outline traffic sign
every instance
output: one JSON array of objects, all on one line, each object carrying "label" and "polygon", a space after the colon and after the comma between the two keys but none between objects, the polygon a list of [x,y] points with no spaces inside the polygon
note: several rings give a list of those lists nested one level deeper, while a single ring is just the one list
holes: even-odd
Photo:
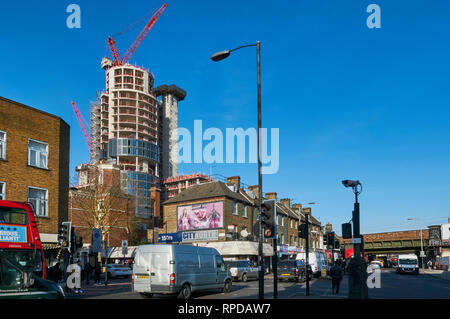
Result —
[{"label": "traffic sign", "polygon": [[99,229],[93,228],[92,231],[92,252],[96,253],[101,252],[102,248],[101,245],[102,241],[102,237],[101,230]]},{"label": "traffic sign", "polygon": [[122,247],[128,247],[128,241],[126,240],[122,240]]},{"label": "traffic sign", "polygon": [[352,241],[353,244],[361,244],[362,243],[361,238],[353,238]]}]

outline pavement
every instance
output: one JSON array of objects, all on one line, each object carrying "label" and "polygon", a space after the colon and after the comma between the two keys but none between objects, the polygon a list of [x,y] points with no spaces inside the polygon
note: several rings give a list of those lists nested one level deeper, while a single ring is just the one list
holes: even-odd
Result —
[{"label": "pavement", "polygon": [[439,279],[446,280],[450,281],[450,271],[442,270],[424,269],[420,269],[420,274],[424,274],[432,276]]},{"label": "pavement", "polygon": [[[404,274],[396,274],[395,269],[382,269],[379,279],[380,287],[369,289],[369,299],[450,299],[450,286],[447,280],[448,272],[440,270],[421,270],[420,275]],[[348,286],[349,279],[347,274],[341,282],[339,295],[332,295],[331,290],[331,280],[325,277],[321,278],[314,278],[310,283],[310,295],[306,297],[306,283],[285,282],[277,282],[278,299],[347,299],[349,291]],[[103,284],[99,285],[82,283],[83,294],[66,293],[67,299],[145,299],[140,294],[132,292],[131,278],[114,278],[109,281],[107,286]],[[219,289],[197,293],[192,297],[196,299],[258,299],[259,290],[258,285],[258,279],[246,282],[233,282],[233,288],[231,293],[224,293]],[[267,275],[264,281],[264,292],[265,299],[272,299],[274,287],[273,276]],[[177,296],[163,295],[154,295],[152,299],[173,299]]]}]

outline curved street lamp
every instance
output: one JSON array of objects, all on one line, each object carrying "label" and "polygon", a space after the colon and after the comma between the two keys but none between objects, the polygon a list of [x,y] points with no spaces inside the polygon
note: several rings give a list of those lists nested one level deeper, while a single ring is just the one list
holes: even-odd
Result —
[{"label": "curved street lamp", "polygon": [[259,40],[254,44],[243,45],[231,50],[227,50],[218,52],[212,55],[211,60],[217,62],[229,57],[231,53],[242,48],[256,46],[257,56],[257,87],[258,109],[258,175],[259,197],[258,209],[260,218],[259,219],[259,243],[258,247],[259,279],[259,299],[264,299],[264,268],[263,245],[262,220],[261,216],[262,196],[262,147],[261,140],[262,142],[261,117],[261,77],[260,48],[261,48]]}]

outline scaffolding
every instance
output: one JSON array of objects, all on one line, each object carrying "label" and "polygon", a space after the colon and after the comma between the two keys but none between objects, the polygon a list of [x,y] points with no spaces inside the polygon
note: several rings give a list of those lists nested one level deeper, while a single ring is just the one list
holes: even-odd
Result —
[{"label": "scaffolding", "polygon": [[90,149],[90,164],[94,164],[98,163],[101,158],[100,154],[101,150],[100,144],[101,120],[101,105],[99,97],[99,93],[97,93],[97,98],[95,102],[90,102],[90,138],[91,142]]}]

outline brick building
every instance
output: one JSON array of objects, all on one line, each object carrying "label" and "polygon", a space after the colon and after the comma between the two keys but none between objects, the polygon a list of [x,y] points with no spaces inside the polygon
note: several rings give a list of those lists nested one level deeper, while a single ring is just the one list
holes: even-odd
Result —
[{"label": "brick building", "polygon": [[23,202],[31,202],[34,206],[38,227],[44,247],[44,252],[47,258],[51,255],[52,248],[56,248],[59,223],[67,220],[68,216],[69,162],[70,126],[59,117],[28,106],[0,97],[0,199]]},{"label": "brick building", "polygon": [[135,197],[124,192],[120,186],[121,181],[120,177],[121,171],[117,165],[110,163],[101,163],[103,164],[89,165],[83,164],[76,167],[79,174],[79,185],[71,187],[69,194],[69,218],[77,233],[83,237],[83,243],[88,247],[91,242],[92,228],[100,228],[104,237],[107,233],[106,239],[109,247],[120,247],[123,240],[128,240],[130,246],[148,241],[147,234],[147,228],[153,228],[153,223],[159,223],[160,215],[160,192],[158,188],[154,187],[149,190],[151,194],[151,207],[146,207],[155,218],[141,218],[136,215]]}]

